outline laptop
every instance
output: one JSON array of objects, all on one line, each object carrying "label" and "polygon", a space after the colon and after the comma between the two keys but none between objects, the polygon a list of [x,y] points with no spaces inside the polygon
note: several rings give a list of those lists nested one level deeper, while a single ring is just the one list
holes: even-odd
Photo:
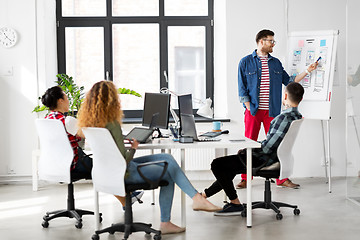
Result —
[{"label": "laptop", "polygon": [[197,133],[195,124],[194,115],[192,114],[184,114],[182,113],[180,117],[182,128],[181,135],[183,136],[187,136],[192,137],[194,141],[204,142],[211,141],[219,141],[222,139],[218,138],[203,136],[198,136]]},{"label": "laptop", "polygon": [[130,140],[135,139],[140,143],[145,143],[149,141],[151,137],[154,130],[151,128],[134,127],[125,137],[124,135],[124,139]]}]

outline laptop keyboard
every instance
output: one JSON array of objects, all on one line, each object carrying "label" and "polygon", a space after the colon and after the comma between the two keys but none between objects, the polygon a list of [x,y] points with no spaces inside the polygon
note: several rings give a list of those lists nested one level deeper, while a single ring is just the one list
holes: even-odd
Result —
[{"label": "laptop keyboard", "polygon": [[212,138],[206,137],[198,137],[198,139],[194,141],[203,142],[208,142],[219,141],[222,139],[218,138],[216,138],[210,137]]}]

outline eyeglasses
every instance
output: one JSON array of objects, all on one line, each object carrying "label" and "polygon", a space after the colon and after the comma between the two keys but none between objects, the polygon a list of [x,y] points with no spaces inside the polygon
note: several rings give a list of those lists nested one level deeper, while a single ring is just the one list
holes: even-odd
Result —
[{"label": "eyeglasses", "polygon": [[275,45],[276,43],[276,41],[274,40],[266,39],[262,39],[265,41],[269,41],[270,43]]}]

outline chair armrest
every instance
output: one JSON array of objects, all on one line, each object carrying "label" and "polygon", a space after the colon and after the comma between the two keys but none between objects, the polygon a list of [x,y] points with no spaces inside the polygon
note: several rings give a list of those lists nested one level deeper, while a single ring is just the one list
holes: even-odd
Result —
[{"label": "chair armrest", "polygon": [[[153,162],[149,162],[140,164],[137,166],[137,170],[140,176],[149,184],[151,188],[155,188],[154,189],[158,187],[161,180],[167,170],[168,164],[166,161],[155,161]],[[146,177],[145,176],[141,170],[144,166],[145,167],[150,165],[163,165],[163,170],[160,176],[157,180],[154,181],[149,179]]]}]

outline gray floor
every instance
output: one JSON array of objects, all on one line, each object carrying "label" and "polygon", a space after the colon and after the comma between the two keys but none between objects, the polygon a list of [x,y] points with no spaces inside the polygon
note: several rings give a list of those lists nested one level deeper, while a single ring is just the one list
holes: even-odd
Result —
[{"label": "gray floor", "polygon": [[[253,228],[249,229],[246,226],[246,219],[240,216],[228,217],[216,217],[209,213],[191,211],[191,200],[187,197],[187,231],[181,234],[173,235],[164,235],[162,239],[184,240],[189,239],[264,239],[268,240],[309,239],[360,239],[360,207],[345,198],[346,179],[342,178],[333,178],[333,191],[330,195],[323,178],[306,178],[293,181],[302,185],[300,190],[277,188],[272,183],[273,199],[298,205],[302,213],[296,217],[290,209],[282,209],[284,218],[280,221],[275,220],[275,214],[269,210],[254,210],[253,217]],[[50,227],[44,230],[41,225],[43,215],[46,211],[62,208],[66,205],[66,186],[60,185],[48,185],[43,187],[37,192],[33,192],[30,185],[0,185],[0,240],[21,239],[51,240],[60,239],[91,239],[95,225],[93,217],[87,215],[83,219],[84,225],[82,229],[75,229],[73,219],[58,219],[50,221]],[[113,222],[121,222],[123,218],[123,212],[118,202],[112,195],[100,194],[100,210],[103,214],[104,218],[102,226],[106,227]],[[143,197],[144,203],[140,205],[135,202],[134,209],[134,217],[135,221],[151,222],[156,229],[159,225],[159,207],[150,205],[151,195],[148,191]],[[91,184],[84,183],[75,185],[77,207],[85,209],[93,209],[93,195]],[[172,220],[175,224],[180,224],[180,211],[179,190],[177,188],[173,207]],[[263,194],[263,181],[256,178],[253,182],[253,199],[261,199]],[[152,236],[147,236],[142,233],[133,233],[129,239],[152,239]],[[121,232],[114,235],[103,234],[100,239],[123,239]],[[211,181],[195,181],[194,186],[200,190],[209,185]],[[219,194],[209,199],[215,204],[222,205],[223,194]],[[246,190],[238,190],[241,201],[245,201],[246,195]]]}]

